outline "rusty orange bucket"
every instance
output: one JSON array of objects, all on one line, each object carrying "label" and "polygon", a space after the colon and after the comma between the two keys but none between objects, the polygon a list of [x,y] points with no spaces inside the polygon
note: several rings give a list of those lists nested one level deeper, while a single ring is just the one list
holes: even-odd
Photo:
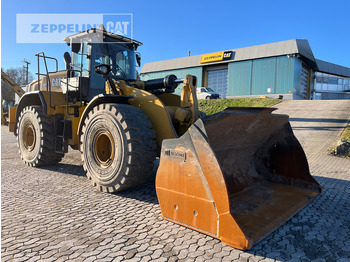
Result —
[{"label": "rusty orange bucket", "polygon": [[272,114],[273,108],[229,108],[217,114],[197,120],[181,138],[163,140],[160,163],[156,178],[156,189],[163,217],[168,220],[185,226],[219,239],[231,246],[239,249],[246,250],[279,227],[317,196],[321,191],[321,187],[310,174],[306,156],[300,144],[294,135],[286,115]]}]

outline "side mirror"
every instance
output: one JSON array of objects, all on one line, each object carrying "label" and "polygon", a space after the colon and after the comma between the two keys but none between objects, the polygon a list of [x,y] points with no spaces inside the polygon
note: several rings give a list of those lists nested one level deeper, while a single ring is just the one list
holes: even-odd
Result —
[{"label": "side mirror", "polygon": [[95,67],[95,71],[96,73],[104,75],[104,76],[109,74],[111,70],[111,69],[110,65],[104,64],[99,64],[101,65],[96,65]]},{"label": "side mirror", "polygon": [[81,48],[81,43],[72,43],[71,45],[71,49],[73,53],[79,53],[79,52]]},{"label": "side mirror", "polygon": [[140,53],[136,53],[135,56],[136,54],[136,61],[139,68],[141,65],[141,57]]}]

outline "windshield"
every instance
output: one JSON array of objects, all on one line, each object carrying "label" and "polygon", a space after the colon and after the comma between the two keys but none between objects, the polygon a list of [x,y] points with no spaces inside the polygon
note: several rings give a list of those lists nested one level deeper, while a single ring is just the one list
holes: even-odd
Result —
[{"label": "windshield", "polygon": [[120,79],[127,80],[125,79],[136,80],[135,54],[135,50],[128,48],[126,44],[106,43],[101,44],[96,44],[99,46],[95,49],[96,51],[93,57],[94,66],[101,64],[107,64],[111,66],[111,77],[116,79]]},{"label": "windshield", "polygon": [[206,89],[210,92],[215,92],[213,89],[209,88]]}]

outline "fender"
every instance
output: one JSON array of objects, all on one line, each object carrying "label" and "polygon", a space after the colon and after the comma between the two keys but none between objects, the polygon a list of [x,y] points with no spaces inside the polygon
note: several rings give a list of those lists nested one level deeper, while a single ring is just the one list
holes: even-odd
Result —
[{"label": "fender", "polygon": [[32,92],[28,92],[24,93],[22,97],[21,97],[17,107],[16,118],[17,121],[18,119],[18,118],[21,112],[26,106],[37,105],[41,107],[44,115],[48,114],[47,113],[47,105],[44,97],[41,91],[30,91]]},{"label": "fender", "polygon": [[[22,97],[21,97],[17,107],[16,114],[16,121],[17,123],[21,112],[26,106],[30,106],[37,105],[41,107],[42,109],[43,114],[46,115],[47,113],[47,105],[44,97],[42,92],[40,91],[30,91],[32,92],[28,92],[24,93]],[[14,132],[16,136],[17,134],[17,126],[15,123],[14,128]]]}]

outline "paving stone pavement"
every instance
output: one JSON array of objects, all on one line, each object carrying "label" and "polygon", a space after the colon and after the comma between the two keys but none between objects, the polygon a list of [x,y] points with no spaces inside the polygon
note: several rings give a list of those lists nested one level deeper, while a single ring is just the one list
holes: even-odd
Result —
[{"label": "paving stone pavement", "polygon": [[284,225],[247,252],[234,249],[213,238],[162,219],[154,185],[154,176],[145,184],[137,188],[116,194],[101,193],[91,186],[84,174],[79,152],[70,151],[59,164],[40,169],[27,167],[21,161],[17,151],[15,137],[2,125],[1,132],[1,175],[2,179],[1,190],[1,261],[171,261],[350,261],[350,160],[333,157],[326,154],[326,150],[334,143],[350,117],[350,101],[286,101],[278,105],[278,113],[288,113],[294,130],[308,156],[311,172],[323,187],[323,193]]}]

